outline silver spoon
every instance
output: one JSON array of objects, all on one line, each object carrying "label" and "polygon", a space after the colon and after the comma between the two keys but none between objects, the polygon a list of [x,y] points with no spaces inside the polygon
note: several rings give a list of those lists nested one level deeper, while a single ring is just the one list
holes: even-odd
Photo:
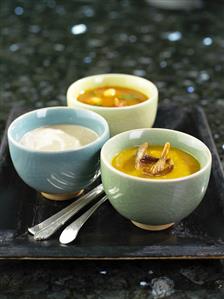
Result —
[{"label": "silver spoon", "polygon": [[102,183],[95,188],[89,192],[82,196],[71,204],[57,213],[38,224],[30,228],[28,228],[28,231],[32,234],[34,234],[34,239],[37,240],[44,240],[48,238],[57,230],[63,225],[74,215],[99,195],[103,193],[103,188]]},{"label": "silver spoon", "polygon": [[101,199],[87,211],[82,215],[78,218],[72,223],[63,230],[61,234],[59,239],[60,243],[65,244],[67,244],[71,242],[76,238],[79,231],[84,224],[95,211],[97,208],[107,200],[107,196],[105,196]]}]

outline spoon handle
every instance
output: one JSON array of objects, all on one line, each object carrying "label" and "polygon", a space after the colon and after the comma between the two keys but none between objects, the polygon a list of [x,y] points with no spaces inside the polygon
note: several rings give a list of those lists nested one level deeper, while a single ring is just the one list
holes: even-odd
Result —
[{"label": "spoon handle", "polygon": [[61,234],[59,239],[60,243],[65,244],[67,244],[71,242],[76,238],[78,233],[81,228],[89,218],[101,204],[102,204],[107,200],[107,196],[105,196],[101,199],[88,210],[82,215],[73,222],[63,230]]},{"label": "spoon handle", "polygon": [[89,203],[95,198],[99,195],[103,193],[103,188],[102,183],[95,188],[78,199],[68,206],[52,216],[48,218],[42,222],[28,229],[30,233],[35,235],[35,239],[44,239],[48,237],[60,227],[76,213],[82,208]]}]

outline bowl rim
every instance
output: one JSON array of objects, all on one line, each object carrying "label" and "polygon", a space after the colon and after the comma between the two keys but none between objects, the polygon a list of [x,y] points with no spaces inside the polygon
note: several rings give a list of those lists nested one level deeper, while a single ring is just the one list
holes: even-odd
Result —
[{"label": "bowl rim", "polygon": [[[104,73],[106,74],[101,74],[93,75],[81,78],[75,81],[68,87],[66,95],[67,100],[67,104],[70,108],[71,106],[69,102],[73,101],[74,103],[78,103],[78,105],[89,109],[98,111],[116,111],[133,110],[137,108],[148,104],[151,103],[153,104],[158,98],[158,94],[159,94],[157,86],[151,81],[145,78],[138,76],[122,73]],[[90,80],[91,78],[102,77],[117,77],[115,76],[124,77],[129,77],[136,78],[145,82],[145,83],[149,83],[152,86],[153,94],[151,97],[140,103],[128,106],[120,107],[107,107],[88,104],[82,102],[77,100],[77,98],[72,98],[72,91],[75,87],[77,85],[82,82],[86,80]],[[135,90],[135,87],[132,88]]]},{"label": "bowl rim", "polygon": [[[103,140],[108,136],[110,135],[109,126],[105,118],[93,111],[81,109],[79,108],[75,108],[64,106],[55,106],[53,107],[45,107],[38,109],[32,110],[21,115],[12,121],[8,128],[7,133],[8,140],[17,147],[27,152],[37,153],[43,155],[50,155],[48,154],[55,155],[82,151],[83,149],[87,149],[99,143]],[[21,144],[13,138],[11,131],[12,131],[12,127],[19,121],[28,115],[30,115],[34,114],[38,111],[42,111],[40,110],[65,110],[69,111],[70,110],[78,112],[86,113],[87,114],[92,115],[97,118],[99,122],[103,123],[104,130],[102,134],[98,136],[95,140],[81,147],[76,149],[72,149],[56,151],[44,151],[31,149]],[[61,122],[57,123],[61,125]],[[62,123],[65,124],[67,123]]]},{"label": "bowl rim", "polygon": [[[132,180],[142,182],[148,182],[158,184],[158,183],[162,184],[167,183],[173,183],[177,182],[186,181],[190,179],[192,179],[198,176],[209,168],[211,167],[212,161],[212,156],[210,151],[208,147],[199,139],[189,134],[176,130],[169,129],[163,128],[143,128],[139,129],[136,129],[123,132],[114,136],[107,141],[106,141],[101,150],[101,164],[102,162],[113,172],[114,172],[122,177]],[[113,167],[111,163],[109,163],[106,157],[104,152],[106,147],[108,143],[113,142],[113,140],[121,136],[122,135],[126,135],[130,133],[137,131],[159,131],[176,132],[181,135],[184,135],[191,138],[196,140],[197,142],[201,143],[208,155],[208,159],[203,167],[198,171],[190,175],[185,176],[183,177],[171,179],[157,179],[143,178],[127,174]]]}]

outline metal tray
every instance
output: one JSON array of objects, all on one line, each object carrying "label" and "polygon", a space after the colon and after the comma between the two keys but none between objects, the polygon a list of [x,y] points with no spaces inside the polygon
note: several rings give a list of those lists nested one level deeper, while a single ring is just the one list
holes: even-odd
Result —
[{"label": "metal tray", "polygon": [[[160,232],[149,232],[137,228],[128,220],[119,215],[108,202],[99,208],[96,213],[92,216],[81,230],[75,242],[66,246],[59,244],[57,233],[47,241],[36,241],[27,232],[28,227],[40,222],[69,203],[53,202],[45,199],[35,191],[24,184],[17,175],[13,167],[9,156],[6,132],[3,137],[0,149],[0,259],[124,259],[154,259],[193,258],[224,258],[224,216],[223,212],[224,202],[224,173],[211,134],[204,112],[201,107],[183,108],[172,106],[160,106],[159,110],[155,127],[164,127],[179,130],[195,136],[207,144],[213,154],[213,165],[211,178],[207,192],[200,206],[188,217],[171,229]],[[15,107],[10,114],[6,126],[6,131],[10,122],[20,114],[26,112],[24,108]]]}]

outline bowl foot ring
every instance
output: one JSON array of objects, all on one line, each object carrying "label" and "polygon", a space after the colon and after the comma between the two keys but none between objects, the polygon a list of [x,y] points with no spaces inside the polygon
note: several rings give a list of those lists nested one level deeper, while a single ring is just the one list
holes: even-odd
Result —
[{"label": "bowl foot ring", "polygon": [[153,231],[159,231],[167,229],[174,225],[174,223],[172,223],[161,225],[150,225],[144,224],[131,220],[132,223],[139,228],[146,230]]},{"label": "bowl foot ring", "polygon": [[76,197],[81,195],[84,191],[84,189],[81,190],[77,192],[70,193],[56,194],[41,192],[41,195],[46,198],[50,200],[58,201],[69,200]]}]

